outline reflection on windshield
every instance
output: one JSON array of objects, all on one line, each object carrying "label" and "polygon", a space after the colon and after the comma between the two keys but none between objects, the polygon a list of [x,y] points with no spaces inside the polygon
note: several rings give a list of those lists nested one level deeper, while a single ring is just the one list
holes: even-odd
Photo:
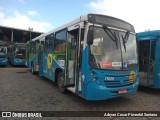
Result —
[{"label": "reflection on windshield", "polygon": [[[137,63],[138,65],[138,60],[136,59],[138,59],[137,55],[136,42],[136,37],[134,35],[130,34],[128,38],[128,40],[125,44],[126,46],[126,50],[122,47],[123,61],[125,64],[126,62],[126,66],[124,67],[127,67],[127,64],[131,66],[129,67],[134,67]],[[124,35],[126,34],[122,32],[119,34]],[[121,41],[121,46],[123,44]]]},{"label": "reflection on windshield", "polygon": [[106,33],[110,38],[112,40],[116,43],[117,50],[118,48],[118,40],[116,35],[114,31],[114,34],[106,25],[104,26],[103,27],[103,28]]},{"label": "reflection on windshield", "polygon": [[[94,36],[93,45],[90,46],[90,58],[89,56],[90,65],[95,68],[104,69],[111,69],[115,70],[126,69],[132,69],[138,67],[137,55],[136,44],[136,40],[135,35],[130,34],[126,32],[123,32],[115,30],[110,30],[114,35],[117,39],[116,45],[114,40],[108,35],[104,29],[105,28],[98,27],[94,27]],[[124,36],[123,38],[119,36]],[[123,47],[124,45],[125,43],[125,47]],[[121,49],[116,49],[119,48]]]}]

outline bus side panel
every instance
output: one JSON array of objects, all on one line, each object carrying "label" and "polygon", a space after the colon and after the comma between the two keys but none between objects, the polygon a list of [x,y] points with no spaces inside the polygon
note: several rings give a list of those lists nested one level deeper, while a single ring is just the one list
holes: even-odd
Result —
[{"label": "bus side panel", "polygon": [[[55,70],[57,69],[61,69],[63,72],[64,68],[63,67],[59,65],[57,61],[53,56],[54,55],[50,54],[44,53],[43,58],[43,76],[44,76],[49,79],[53,81],[55,81]],[[50,58],[51,60],[52,61],[49,60]]]},{"label": "bus side panel", "polygon": [[156,47],[155,56],[154,69],[154,88],[160,88],[160,66],[159,68],[160,64],[160,56],[159,52],[160,48],[160,39],[159,37],[156,41]]},{"label": "bus side panel", "polygon": [[82,76],[81,85],[82,97],[85,98],[86,94],[85,93],[85,89],[87,81],[86,75],[87,77],[88,73],[89,75],[91,74],[87,71],[86,70],[87,63],[88,59],[88,47],[87,47],[83,50],[82,57]]},{"label": "bus side panel", "polygon": [[36,67],[38,64],[38,54],[36,52],[34,59],[34,70],[37,72],[40,70],[36,69]]},{"label": "bus side panel", "polygon": [[30,54],[29,59],[29,68],[31,68],[31,64],[36,58],[36,54],[32,54],[34,55]]},{"label": "bus side panel", "polygon": [[47,53],[43,53],[43,76],[44,76],[49,79],[52,80],[53,78],[52,77],[52,73],[50,69],[51,68],[48,68],[47,64],[47,60],[48,54]]},{"label": "bus side panel", "polygon": [[34,53],[33,56],[29,58],[28,66],[27,67],[31,69],[31,65],[33,62],[34,60],[35,62],[36,56]]}]

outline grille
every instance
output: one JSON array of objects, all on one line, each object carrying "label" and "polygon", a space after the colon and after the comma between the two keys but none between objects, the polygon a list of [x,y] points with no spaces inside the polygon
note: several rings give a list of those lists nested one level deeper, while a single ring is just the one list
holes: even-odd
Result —
[{"label": "grille", "polygon": [[108,87],[118,87],[127,86],[133,84],[135,81],[132,79],[128,79],[126,80],[122,80],[108,81],[104,81],[105,86]]}]

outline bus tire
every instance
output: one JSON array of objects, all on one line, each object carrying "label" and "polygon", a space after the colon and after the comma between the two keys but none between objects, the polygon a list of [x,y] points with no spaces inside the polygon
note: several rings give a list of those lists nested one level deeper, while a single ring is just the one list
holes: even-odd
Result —
[{"label": "bus tire", "polygon": [[58,88],[61,93],[65,93],[66,91],[66,89],[64,85],[65,80],[64,82],[64,77],[63,72],[59,72],[57,82]]},{"label": "bus tire", "polygon": [[34,66],[33,62],[31,66],[31,71],[33,75],[35,75]]}]

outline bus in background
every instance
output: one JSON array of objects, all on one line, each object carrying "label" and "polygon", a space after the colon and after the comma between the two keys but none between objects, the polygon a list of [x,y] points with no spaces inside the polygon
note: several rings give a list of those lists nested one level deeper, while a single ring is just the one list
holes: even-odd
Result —
[{"label": "bus in background", "polygon": [[[39,47],[38,49],[39,45],[42,45],[43,45],[44,41],[40,43],[42,44],[38,43],[41,41],[38,40],[34,40],[36,41],[28,41],[26,45],[26,50],[25,61],[25,65],[29,68],[30,68],[33,74],[39,73],[38,72],[39,68],[38,70],[38,61],[39,57],[38,59]],[[34,65],[33,63],[34,60]]]},{"label": "bus in background", "polygon": [[28,41],[26,45],[26,50],[25,54],[26,52],[25,57],[25,64],[27,67],[31,69],[31,62],[36,60],[34,60],[36,56],[36,42],[30,41]]},{"label": "bus in background", "polygon": [[1,41],[0,39],[0,66],[6,66],[8,62],[7,51],[7,42]]},{"label": "bus in background", "polygon": [[9,62],[13,65],[25,65],[25,54],[26,44],[24,43],[14,43],[14,44],[9,46],[8,49],[8,58]]},{"label": "bus in background", "polygon": [[140,78],[140,85],[146,86],[154,88],[160,89],[160,52],[159,54],[160,46],[160,30],[156,30],[154,31],[148,31],[137,33],[138,46],[139,50],[139,64],[140,74],[139,72]]},{"label": "bus in background", "polygon": [[49,32],[32,39],[33,42],[36,42],[37,59],[31,61],[32,72],[38,71],[39,75],[44,76],[49,79],[56,82],[59,90],[63,93],[68,90],[74,93],[87,100],[103,100],[111,98],[129,95],[135,93],[137,90],[139,82],[138,72],[139,68],[138,63],[138,58],[136,38],[134,27],[130,24],[122,20],[113,17],[97,14],[86,14],[88,15],[83,15],[76,19],[60,27]]}]

